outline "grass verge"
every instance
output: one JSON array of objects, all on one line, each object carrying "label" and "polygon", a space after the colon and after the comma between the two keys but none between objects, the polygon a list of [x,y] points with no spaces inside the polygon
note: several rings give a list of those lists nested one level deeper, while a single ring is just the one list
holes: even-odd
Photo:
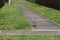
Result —
[{"label": "grass verge", "polygon": [[5,30],[9,29],[8,30],[21,29],[31,29],[31,25],[28,21],[24,16],[22,12],[15,6],[17,5],[11,4],[12,5],[5,4],[5,6],[1,9],[0,10],[0,30],[3,30],[1,29]]},{"label": "grass verge", "polygon": [[0,36],[0,40],[60,40],[60,36],[58,35],[12,35],[14,36],[10,35],[12,36],[8,35],[3,35],[5,36],[1,35]]}]

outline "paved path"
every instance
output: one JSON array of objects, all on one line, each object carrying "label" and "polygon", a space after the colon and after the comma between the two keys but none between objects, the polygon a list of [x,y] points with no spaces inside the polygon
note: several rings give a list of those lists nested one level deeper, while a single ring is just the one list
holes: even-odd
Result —
[{"label": "paved path", "polygon": [[32,30],[0,30],[0,34],[3,35],[38,35],[43,34],[47,35],[48,34],[55,34],[53,35],[57,34],[55,35],[60,35],[60,27],[55,23],[45,18],[43,18],[43,17],[38,15],[34,12],[30,10],[22,5],[17,5],[26,17],[31,23],[32,25]]},{"label": "paved path", "polygon": [[38,14],[30,10],[22,5],[18,5],[18,6],[20,9],[24,14],[31,23],[33,27],[33,29],[60,29],[60,27],[55,23],[47,19],[42,17],[43,16],[36,15]]},{"label": "paved path", "polygon": [[40,29],[39,31],[37,30],[10,30],[10,31],[8,30],[4,30],[0,31],[0,34],[3,35],[38,35],[43,34],[41,35],[45,34],[43,35],[49,35],[47,34],[51,35],[49,34],[54,35],[60,35],[60,30],[56,30],[44,29]]}]

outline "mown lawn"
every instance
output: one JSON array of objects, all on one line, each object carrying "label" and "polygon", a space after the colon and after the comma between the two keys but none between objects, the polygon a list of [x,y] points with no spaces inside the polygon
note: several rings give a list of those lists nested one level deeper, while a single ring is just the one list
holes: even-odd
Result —
[{"label": "mown lawn", "polygon": [[18,4],[22,4],[34,11],[38,13],[39,15],[43,15],[42,16],[54,21],[59,25],[60,25],[60,10],[58,10],[50,8],[40,5],[36,4],[37,3],[33,3],[26,1],[18,1],[14,3]]},{"label": "mown lawn", "polygon": [[21,29],[31,29],[31,25],[29,21],[27,20],[23,14],[16,6],[17,5],[11,4],[12,5],[5,4],[5,6],[1,9],[0,10],[0,30],[3,30],[1,29],[5,30],[9,29],[8,30]]},{"label": "mown lawn", "polygon": [[10,35],[0,35],[0,40],[60,40],[60,35],[12,35],[14,36]]}]

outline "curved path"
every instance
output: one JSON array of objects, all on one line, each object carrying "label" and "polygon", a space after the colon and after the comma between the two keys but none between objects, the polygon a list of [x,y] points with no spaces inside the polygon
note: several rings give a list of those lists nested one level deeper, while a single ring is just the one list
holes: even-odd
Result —
[{"label": "curved path", "polygon": [[31,23],[33,27],[33,29],[60,29],[60,27],[55,23],[54,22],[47,19],[41,16],[37,15],[38,14],[30,10],[22,5],[17,5],[26,17]]},{"label": "curved path", "polygon": [[37,15],[36,13],[30,10],[24,6],[22,5],[17,5],[18,9],[19,7],[20,9],[28,20],[31,22],[32,26],[32,30],[0,30],[0,34],[3,35],[33,35],[46,34],[44,35],[49,34],[57,34],[58,35],[59,34],[60,36],[60,27],[55,23],[54,22],[42,17],[42,16]]}]

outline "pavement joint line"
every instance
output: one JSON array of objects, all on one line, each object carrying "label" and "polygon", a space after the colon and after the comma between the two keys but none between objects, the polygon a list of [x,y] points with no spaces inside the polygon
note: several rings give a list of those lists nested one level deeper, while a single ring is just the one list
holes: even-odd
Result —
[{"label": "pavement joint line", "polygon": [[60,31],[59,29],[55,30],[56,29],[32,29],[32,31]]},{"label": "pavement joint line", "polygon": [[[60,31],[60,29],[54,30],[56,29],[33,29],[31,30],[27,30],[30,31]],[[20,30],[0,30],[0,34],[2,31],[9,31],[7,32],[11,31],[15,31],[13,32],[18,31],[22,31]],[[26,30],[21,30],[24,31],[28,31]]]}]

